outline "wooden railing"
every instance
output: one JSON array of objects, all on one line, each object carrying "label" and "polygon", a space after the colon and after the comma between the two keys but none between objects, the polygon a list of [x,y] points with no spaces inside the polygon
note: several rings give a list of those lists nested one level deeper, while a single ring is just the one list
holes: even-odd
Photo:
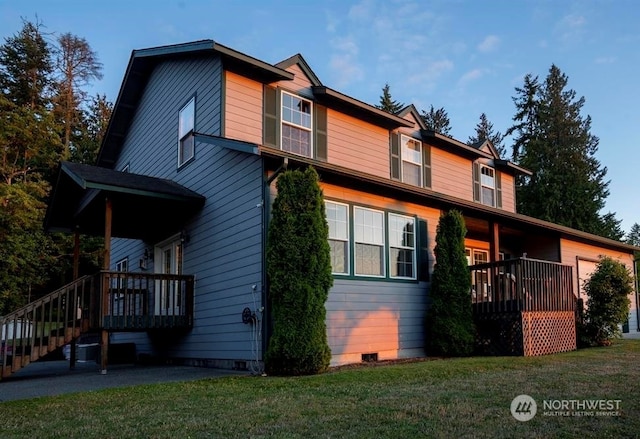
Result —
[{"label": "wooden railing", "polygon": [[106,294],[102,296],[101,305],[102,329],[129,331],[164,328],[190,328],[193,323],[193,309],[194,277],[182,275],[137,273],[129,272],[102,272],[101,285]]},{"label": "wooden railing", "polygon": [[85,276],[5,316],[0,318],[0,378],[18,370],[30,363],[68,343],[92,326],[98,324],[98,317],[97,294],[98,290],[95,276]]},{"label": "wooden railing", "polygon": [[489,313],[519,311],[575,311],[576,299],[573,289],[572,267],[553,262],[524,258],[519,258],[471,266],[472,288],[471,295],[474,313]]},{"label": "wooden railing", "polygon": [[83,277],[7,315],[0,318],[0,379],[78,338],[82,333],[102,330],[115,331],[143,331],[157,329],[189,329],[193,324],[194,276],[102,271],[96,275]]}]

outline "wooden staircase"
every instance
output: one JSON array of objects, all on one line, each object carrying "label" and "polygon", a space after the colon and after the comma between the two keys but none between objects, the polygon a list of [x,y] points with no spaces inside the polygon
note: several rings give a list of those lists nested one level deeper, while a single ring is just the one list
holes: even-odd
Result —
[{"label": "wooden staircase", "polygon": [[93,327],[98,318],[94,310],[100,310],[96,303],[99,299],[98,276],[85,276],[7,315],[0,318],[0,380],[5,378],[31,363],[37,361],[78,338]]}]

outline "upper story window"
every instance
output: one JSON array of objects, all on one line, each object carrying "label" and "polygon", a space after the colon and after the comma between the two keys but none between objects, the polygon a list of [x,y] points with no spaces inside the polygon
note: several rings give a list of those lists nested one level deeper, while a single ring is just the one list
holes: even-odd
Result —
[{"label": "upper story window", "polygon": [[306,98],[281,89],[265,86],[263,100],[263,144],[275,148],[295,154],[323,161],[327,161],[327,109]]},{"label": "upper story window", "polygon": [[348,206],[344,204],[326,201],[326,216],[329,229],[329,243],[331,251],[331,255],[332,273],[337,274],[349,274],[349,223]]},{"label": "upper story window", "polygon": [[194,157],[194,138],[195,114],[195,97],[193,97],[187,104],[180,109],[179,116],[178,154],[178,167],[182,166]]},{"label": "upper story window", "polygon": [[422,143],[417,140],[401,134],[401,141],[402,149],[401,153],[402,159],[402,181],[411,184],[422,187],[423,174],[422,169],[422,164],[423,160],[422,153]]},{"label": "upper story window", "polygon": [[473,165],[473,180],[474,184],[473,189],[473,200],[486,205],[501,208],[502,206],[502,197],[500,172],[489,166],[476,162]]},{"label": "upper story window", "polygon": [[301,98],[285,92],[282,92],[282,111],[281,144],[281,148],[286,151],[296,154],[308,157],[312,157],[312,105],[310,101]]},{"label": "upper story window", "polygon": [[486,205],[495,206],[495,178],[494,169],[490,168],[486,166],[482,165],[481,168],[481,202]]},{"label": "upper story window", "polygon": [[403,134],[391,133],[391,179],[400,181],[420,187],[431,188],[431,150],[429,145],[425,144],[418,140]]}]

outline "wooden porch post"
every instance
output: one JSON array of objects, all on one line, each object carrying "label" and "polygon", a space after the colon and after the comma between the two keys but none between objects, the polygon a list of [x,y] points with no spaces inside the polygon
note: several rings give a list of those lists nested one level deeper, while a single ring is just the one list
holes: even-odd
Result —
[{"label": "wooden porch post", "polygon": [[[74,233],[74,240],[73,263],[73,281],[77,280],[79,277],[79,258],[80,252],[79,248],[80,244],[79,230],[76,226]],[[70,344],[70,369],[74,369],[76,364],[77,356],[77,352],[76,348],[77,346],[76,341],[77,340],[73,339]],[[77,304],[73,304],[73,308],[74,318],[76,317],[76,309]]]},{"label": "wooden porch post", "polygon": [[495,222],[491,221],[489,224],[490,243],[490,253],[489,257],[492,264],[499,260],[499,224]]},{"label": "wooden porch post", "polygon": [[[102,275],[103,281],[101,291],[102,296],[101,307],[101,319],[100,326],[102,327],[101,334],[101,374],[106,374],[107,372],[109,333],[104,327],[105,321],[105,317],[108,313],[109,299],[109,277]],[[110,255],[111,251],[110,246],[111,242],[112,220],[112,202],[109,198],[105,198],[105,226],[104,247],[103,270],[107,272],[110,268]]]}]

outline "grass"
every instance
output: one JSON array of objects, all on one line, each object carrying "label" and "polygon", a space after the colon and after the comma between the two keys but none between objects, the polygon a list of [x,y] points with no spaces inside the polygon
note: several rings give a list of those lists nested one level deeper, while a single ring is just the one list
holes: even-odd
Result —
[{"label": "grass", "polygon": [[[540,438],[637,437],[640,433],[640,399],[638,395],[640,372],[640,340],[621,340],[608,347],[588,349],[541,357],[483,357],[431,360],[385,365],[339,368],[323,375],[291,378],[273,377],[231,377],[170,384],[148,385],[19,401],[0,403],[0,437],[4,438],[249,438],[275,437],[282,438],[337,438],[406,437],[463,438],[480,437],[503,438],[523,437]],[[574,400],[607,399],[621,400],[620,416],[544,416],[543,400]],[[528,422],[517,421],[510,414],[511,401],[519,394],[530,394],[538,403],[538,414]]]}]

